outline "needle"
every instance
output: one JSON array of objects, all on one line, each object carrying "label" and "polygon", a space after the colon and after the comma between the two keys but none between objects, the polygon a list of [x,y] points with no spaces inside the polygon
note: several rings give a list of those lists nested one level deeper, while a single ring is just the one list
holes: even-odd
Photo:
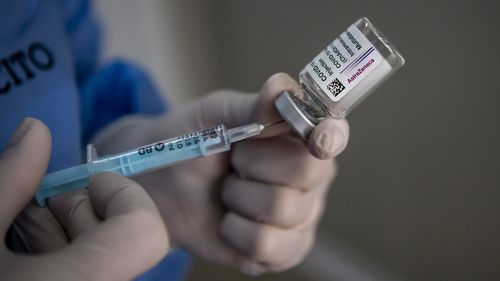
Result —
[{"label": "needle", "polygon": [[270,123],[268,123],[263,126],[266,128],[271,127],[284,122],[284,120],[281,120],[276,122]]}]

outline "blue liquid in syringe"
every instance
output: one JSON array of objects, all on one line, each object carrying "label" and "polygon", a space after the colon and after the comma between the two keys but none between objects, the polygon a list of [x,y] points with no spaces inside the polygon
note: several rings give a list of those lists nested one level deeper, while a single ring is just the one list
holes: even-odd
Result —
[{"label": "blue liquid in syringe", "polygon": [[105,171],[114,172],[127,176],[135,175],[149,170],[161,168],[180,161],[188,160],[211,154],[210,148],[219,144],[225,145],[222,126],[197,132],[177,138],[145,146],[116,156],[94,161],[92,165],[93,173]]},{"label": "blue liquid in syringe", "polygon": [[224,134],[225,129],[222,125],[213,128],[200,131],[172,139],[163,141],[132,150],[116,155],[107,156],[93,160],[88,163],[69,168],[49,174],[44,179],[36,196],[40,206],[44,204],[44,199],[55,195],[89,186],[90,176],[102,172],[113,172],[127,176],[131,176],[165,167],[171,164],[204,156],[223,151],[229,150],[229,143]]}]

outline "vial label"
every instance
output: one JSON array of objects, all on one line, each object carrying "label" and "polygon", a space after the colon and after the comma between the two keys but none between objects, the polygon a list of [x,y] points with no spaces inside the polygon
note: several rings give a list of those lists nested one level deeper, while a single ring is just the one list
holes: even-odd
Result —
[{"label": "vial label", "polygon": [[305,69],[332,101],[337,102],[349,93],[350,90],[367,77],[373,71],[384,72],[379,74],[382,76],[390,72],[391,68],[388,62],[382,56],[379,52],[360,30],[355,25],[351,25],[347,30],[338,37],[310,62]]}]

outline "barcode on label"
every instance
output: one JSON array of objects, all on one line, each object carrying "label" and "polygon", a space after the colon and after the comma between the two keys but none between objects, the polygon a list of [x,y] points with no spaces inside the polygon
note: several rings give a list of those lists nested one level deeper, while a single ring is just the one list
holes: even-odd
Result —
[{"label": "barcode on label", "polygon": [[336,97],[337,96],[345,89],[345,87],[337,78],[332,81],[332,82],[328,84],[327,88],[330,92],[330,93]]}]

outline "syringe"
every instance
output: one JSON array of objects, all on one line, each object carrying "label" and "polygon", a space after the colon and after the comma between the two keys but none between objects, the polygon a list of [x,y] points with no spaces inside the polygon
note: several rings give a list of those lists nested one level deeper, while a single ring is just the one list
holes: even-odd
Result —
[{"label": "syringe", "polygon": [[133,176],[145,172],[159,169],[183,161],[230,150],[230,144],[254,136],[259,135],[266,126],[256,123],[226,130],[224,124],[212,128],[200,130],[192,133],[172,138],[114,155],[98,157],[95,148],[90,144],[87,148],[87,163],[54,172],[45,176],[35,196],[37,203],[43,207],[47,198],[66,192],[88,187],[91,176],[103,172],[114,172],[126,176]]}]

